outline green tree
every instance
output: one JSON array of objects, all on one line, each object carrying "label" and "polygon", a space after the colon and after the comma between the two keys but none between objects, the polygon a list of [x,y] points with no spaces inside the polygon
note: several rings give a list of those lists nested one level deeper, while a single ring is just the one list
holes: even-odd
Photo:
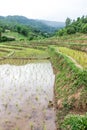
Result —
[{"label": "green tree", "polygon": [[2,28],[0,26],[0,37],[1,39],[2,32]]},{"label": "green tree", "polygon": [[29,29],[25,26],[21,27],[21,32],[20,33],[25,36],[28,36]]},{"label": "green tree", "polygon": [[65,22],[66,26],[66,27],[70,25],[71,23],[71,19],[69,18],[67,18]]},{"label": "green tree", "polygon": [[16,29],[18,33],[21,33],[21,26],[16,26]]},{"label": "green tree", "polygon": [[66,29],[64,28],[65,29],[60,29],[57,33],[58,36],[61,36],[66,35]]},{"label": "green tree", "polygon": [[87,23],[85,24],[83,24],[82,28],[82,32],[85,33],[87,33]]},{"label": "green tree", "polygon": [[72,26],[68,27],[67,28],[67,34],[72,34],[76,33],[76,31],[74,27]]}]

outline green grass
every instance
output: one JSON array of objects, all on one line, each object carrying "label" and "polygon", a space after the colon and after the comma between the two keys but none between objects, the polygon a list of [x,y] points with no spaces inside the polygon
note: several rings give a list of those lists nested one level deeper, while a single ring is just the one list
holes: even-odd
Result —
[{"label": "green grass", "polygon": [[64,130],[69,130],[67,129],[72,130],[87,130],[87,114],[83,115],[76,115],[72,114],[74,115],[67,115],[64,120],[63,125],[61,126],[63,129]]},{"label": "green grass", "polygon": [[0,58],[1,58],[7,55],[9,53],[0,51]]}]

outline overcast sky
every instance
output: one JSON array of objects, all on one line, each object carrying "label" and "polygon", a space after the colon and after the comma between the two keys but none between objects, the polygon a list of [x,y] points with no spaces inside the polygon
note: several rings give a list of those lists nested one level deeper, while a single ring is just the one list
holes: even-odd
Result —
[{"label": "overcast sky", "polygon": [[25,16],[29,18],[38,19],[42,19],[54,21],[66,21],[64,20],[68,17],[72,19],[76,19],[77,17],[81,17],[83,15],[87,15],[87,0],[0,0],[0,14],[1,16],[14,15],[21,15]]}]

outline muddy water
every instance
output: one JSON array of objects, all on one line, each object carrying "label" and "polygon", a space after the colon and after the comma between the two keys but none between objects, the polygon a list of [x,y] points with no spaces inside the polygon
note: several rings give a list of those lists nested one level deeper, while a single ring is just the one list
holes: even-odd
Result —
[{"label": "muddy water", "polygon": [[48,62],[46,63],[33,63],[22,66],[2,65],[0,65],[0,130],[55,130],[55,112],[53,106],[53,88],[55,76],[54,76],[52,68],[50,63]]}]

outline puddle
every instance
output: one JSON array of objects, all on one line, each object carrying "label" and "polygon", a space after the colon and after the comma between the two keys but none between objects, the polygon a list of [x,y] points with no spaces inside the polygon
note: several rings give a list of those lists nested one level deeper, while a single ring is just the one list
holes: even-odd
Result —
[{"label": "puddle", "polygon": [[54,76],[50,61],[46,63],[31,63],[23,66],[5,65],[0,65],[0,129],[3,130],[56,130],[55,123],[55,112],[53,106],[53,89],[55,76]]}]

